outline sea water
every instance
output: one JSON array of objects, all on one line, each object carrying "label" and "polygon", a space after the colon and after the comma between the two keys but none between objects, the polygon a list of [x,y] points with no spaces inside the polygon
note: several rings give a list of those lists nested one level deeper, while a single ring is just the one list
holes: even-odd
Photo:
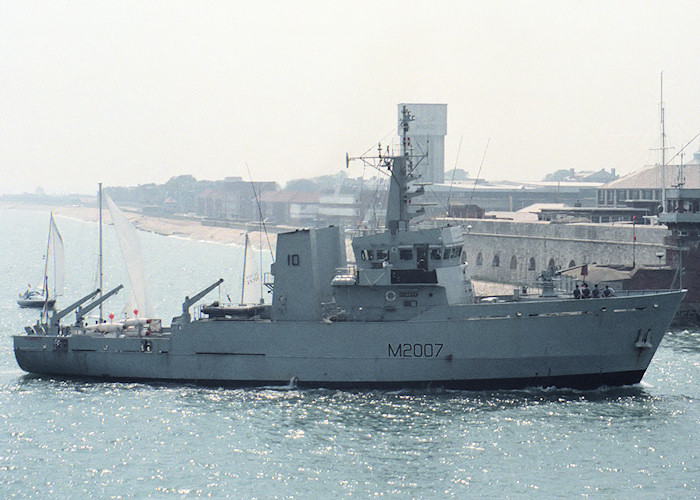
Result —
[{"label": "sea water", "polygon": [[[0,489],[1,497],[74,498],[172,497],[305,498],[392,496],[439,498],[525,497],[690,498],[700,495],[699,423],[700,331],[673,330],[665,338],[640,386],[581,391],[544,388],[516,391],[475,392],[438,390],[373,391],[299,390],[288,386],[233,389],[164,384],[106,383],[31,376],[21,372],[14,359],[11,336],[36,320],[38,312],[19,309],[14,301],[30,280],[37,285],[43,274],[49,213],[0,209]],[[140,233],[146,270],[155,307],[166,322],[179,313],[183,299],[222,277],[226,280],[222,291],[214,291],[208,300],[239,293],[242,248]],[[84,295],[94,286],[97,260],[97,224],[56,217],[65,243],[68,287],[59,305]],[[115,236],[105,227],[105,289],[127,282]],[[126,301],[118,294],[104,309],[121,315]]]}]

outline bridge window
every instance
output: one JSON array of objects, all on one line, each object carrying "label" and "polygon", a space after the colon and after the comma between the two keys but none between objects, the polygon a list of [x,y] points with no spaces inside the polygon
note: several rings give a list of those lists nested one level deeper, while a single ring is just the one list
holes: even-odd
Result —
[{"label": "bridge window", "polygon": [[552,258],[551,258],[548,264],[548,269],[555,269],[555,260]]},{"label": "bridge window", "polygon": [[479,252],[476,259],[476,265],[478,266],[482,266],[483,264],[483,257],[481,252]]},{"label": "bridge window", "polygon": [[536,271],[536,262],[534,258],[530,258],[529,263],[528,270],[534,271],[535,269]]},{"label": "bridge window", "polygon": [[571,268],[577,267],[576,266],[576,264],[574,260],[571,260],[569,263],[568,267]]},{"label": "bridge window", "polygon": [[400,259],[403,260],[413,260],[413,250],[411,249],[400,249]]},{"label": "bridge window", "polygon": [[376,254],[377,260],[383,260],[388,259],[388,254],[387,250],[381,249],[382,250],[377,250]]},{"label": "bridge window", "polygon": [[510,263],[510,269],[517,269],[517,259],[515,255],[513,256],[512,257]]},{"label": "bridge window", "polygon": [[442,253],[440,249],[432,249],[431,252],[431,259],[434,260],[441,260],[442,256]]},{"label": "bridge window", "polygon": [[493,259],[492,267],[500,267],[500,259],[499,255],[495,255]]}]

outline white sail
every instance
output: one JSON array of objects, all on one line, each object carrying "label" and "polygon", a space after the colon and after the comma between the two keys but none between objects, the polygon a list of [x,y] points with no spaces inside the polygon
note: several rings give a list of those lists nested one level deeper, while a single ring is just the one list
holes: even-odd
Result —
[{"label": "white sail", "polygon": [[65,253],[63,241],[59,231],[52,216],[51,215],[50,226],[50,239],[53,252],[54,268],[54,295],[57,296],[62,294],[65,282]]},{"label": "white sail", "polygon": [[149,297],[139,237],[137,232],[120,209],[116,205],[108,195],[104,194],[107,204],[118,239],[129,277],[132,291],[139,312],[139,316],[147,318],[153,318],[153,311]]}]

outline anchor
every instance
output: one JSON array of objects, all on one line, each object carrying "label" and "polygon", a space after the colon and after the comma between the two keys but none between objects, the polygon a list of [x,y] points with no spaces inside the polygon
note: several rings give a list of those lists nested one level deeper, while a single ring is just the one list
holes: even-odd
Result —
[{"label": "anchor", "polygon": [[638,335],[637,339],[635,343],[635,347],[641,349],[647,349],[653,347],[651,340],[651,329],[647,329],[646,333],[642,334],[642,329],[638,329]]}]

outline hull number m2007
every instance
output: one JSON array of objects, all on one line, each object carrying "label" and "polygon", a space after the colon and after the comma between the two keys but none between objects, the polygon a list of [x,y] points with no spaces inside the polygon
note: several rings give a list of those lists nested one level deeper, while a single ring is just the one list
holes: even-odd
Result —
[{"label": "hull number m2007", "polygon": [[388,358],[431,358],[438,357],[444,345],[440,343],[424,343],[426,344],[417,343],[413,344],[409,343],[401,343],[394,345],[388,343]]}]

